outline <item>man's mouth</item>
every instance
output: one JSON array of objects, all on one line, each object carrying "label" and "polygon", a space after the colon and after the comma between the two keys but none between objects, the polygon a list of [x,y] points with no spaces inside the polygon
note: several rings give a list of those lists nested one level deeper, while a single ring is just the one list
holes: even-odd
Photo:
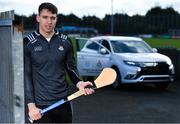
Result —
[{"label": "man's mouth", "polygon": [[46,26],[45,25],[46,29],[52,29],[52,26]]}]

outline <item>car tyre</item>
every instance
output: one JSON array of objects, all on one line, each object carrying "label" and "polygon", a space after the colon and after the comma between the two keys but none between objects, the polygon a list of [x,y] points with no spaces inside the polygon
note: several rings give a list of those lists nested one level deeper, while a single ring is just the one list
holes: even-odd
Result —
[{"label": "car tyre", "polygon": [[113,69],[115,70],[117,74],[117,78],[116,79],[112,85],[112,87],[116,89],[120,88],[121,84],[121,75],[119,69],[115,68]]}]

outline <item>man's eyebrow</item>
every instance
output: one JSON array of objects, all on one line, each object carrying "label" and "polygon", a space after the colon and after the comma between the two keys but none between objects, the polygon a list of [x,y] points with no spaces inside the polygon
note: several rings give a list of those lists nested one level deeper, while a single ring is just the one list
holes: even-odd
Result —
[{"label": "man's eyebrow", "polygon": [[55,17],[57,16],[52,16],[42,15],[42,17]]},{"label": "man's eyebrow", "polygon": [[41,16],[43,17],[47,17],[49,16],[43,15]]}]

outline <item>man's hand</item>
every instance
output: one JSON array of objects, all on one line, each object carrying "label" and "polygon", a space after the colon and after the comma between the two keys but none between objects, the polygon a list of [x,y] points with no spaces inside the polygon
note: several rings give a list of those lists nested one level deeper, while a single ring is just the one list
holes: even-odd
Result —
[{"label": "man's hand", "polygon": [[42,116],[40,112],[40,109],[36,107],[34,103],[29,103],[28,106],[29,112],[29,116],[32,121],[37,120],[39,120]]},{"label": "man's hand", "polygon": [[76,86],[77,86],[78,89],[84,91],[85,96],[86,95],[89,95],[95,92],[92,88],[85,88],[88,86],[93,86],[93,84],[92,83],[88,81],[86,82],[81,81],[79,82],[78,82]]}]

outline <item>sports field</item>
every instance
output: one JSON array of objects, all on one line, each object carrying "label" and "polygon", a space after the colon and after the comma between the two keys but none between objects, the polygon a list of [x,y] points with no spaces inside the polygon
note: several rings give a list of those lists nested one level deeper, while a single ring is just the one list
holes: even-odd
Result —
[{"label": "sports field", "polygon": [[170,47],[176,48],[180,48],[180,39],[170,39],[156,38],[143,38],[151,47],[156,48],[170,48],[168,47],[172,48]]}]

